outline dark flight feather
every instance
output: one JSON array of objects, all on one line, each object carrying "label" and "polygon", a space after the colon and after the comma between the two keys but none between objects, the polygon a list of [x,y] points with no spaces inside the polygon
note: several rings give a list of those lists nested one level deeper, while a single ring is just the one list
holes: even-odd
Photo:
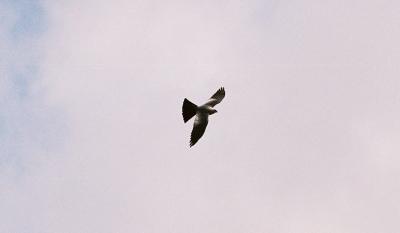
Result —
[{"label": "dark flight feather", "polygon": [[190,147],[191,147],[197,143],[198,141],[203,135],[206,129],[208,122],[208,114],[203,114],[199,113],[198,115],[197,113],[191,134],[190,143]]},{"label": "dark flight feather", "polygon": [[185,123],[189,120],[195,115],[196,115],[197,109],[197,105],[194,104],[185,98],[183,104],[182,108],[182,112],[183,118]]}]

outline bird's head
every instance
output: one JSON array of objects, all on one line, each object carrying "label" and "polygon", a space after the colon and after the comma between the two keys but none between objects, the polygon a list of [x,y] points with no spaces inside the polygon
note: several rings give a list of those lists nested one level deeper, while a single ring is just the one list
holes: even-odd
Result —
[{"label": "bird's head", "polygon": [[216,111],[218,110],[212,109],[210,113],[210,115],[211,115],[218,112]]}]

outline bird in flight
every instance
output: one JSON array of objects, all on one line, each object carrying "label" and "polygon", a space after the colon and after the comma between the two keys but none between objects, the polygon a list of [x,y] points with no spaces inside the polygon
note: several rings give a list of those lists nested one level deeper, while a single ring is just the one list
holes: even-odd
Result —
[{"label": "bird in flight", "polygon": [[191,119],[192,117],[196,115],[190,139],[190,147],[196,144],[198,140],[202,137],[204,133],[208,123],[208,117],[218,111],[212,108],[223,100],[225,96],[225,92],[224,87],[221,87],[216,93],[212,95],[208,101],[204,104],[200,106],[194,104],[185,98],[183,103],[182,110],[183,119],[185,123]]}]

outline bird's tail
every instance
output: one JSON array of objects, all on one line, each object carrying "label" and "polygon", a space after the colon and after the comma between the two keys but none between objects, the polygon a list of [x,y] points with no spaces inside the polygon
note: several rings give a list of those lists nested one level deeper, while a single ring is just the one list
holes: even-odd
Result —
[{"label": "bird's tail", "polygon": [[185,123],[189,120],[195,115],[196,115],[197,109],[197,105],[194,104],[185,98],[183,104],[182,108],[182,112],[183,118]]}]

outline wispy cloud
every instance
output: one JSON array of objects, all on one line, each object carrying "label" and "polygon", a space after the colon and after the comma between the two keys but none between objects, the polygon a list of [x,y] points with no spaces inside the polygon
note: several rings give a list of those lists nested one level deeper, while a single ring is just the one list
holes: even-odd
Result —
[{"label": "wispy cloud", "polygon": [[55,156],[55,150],[62,146],[63,124],[63,117],[61,111],[47,102],[44,91],[39,84],[40,77],[39,73],[43,52],[41,40],[45,29],[43,12],[39,1],[1,1],[0,6],[0,48],[1,52],[0,61],[0,184],[0,202],[3,207],[0,213],[2,220],[0,227],[0,232],[35,232],[35,221],[28,215],[36,215],[40,208],[32,191],[29,177],[41,169],[42,162]]},{"label": "wispy cloud", "polygon": [[2,69],[0,102],[2,110],[1,113],[1,121],[2,129],[0,134],[2,151],[1,156],[1,160],[18,160],[21,156],[25,157],[32,152],[31,149],[37,147],[47,146],[51,144],[51,138],[57,135],[51,133],[53,127],[58,127],[54,118],[56,111],[45,103],[44,94],[44,90],[38,86],[40,61],[43,54],[41,39],[42,23],[44,15],[37,9],[41,9],[39,3],[21,1],[11,2],[4,1],[0,6],[0,8],[3,18],[1,28],[2,55],[0,63]]}]

